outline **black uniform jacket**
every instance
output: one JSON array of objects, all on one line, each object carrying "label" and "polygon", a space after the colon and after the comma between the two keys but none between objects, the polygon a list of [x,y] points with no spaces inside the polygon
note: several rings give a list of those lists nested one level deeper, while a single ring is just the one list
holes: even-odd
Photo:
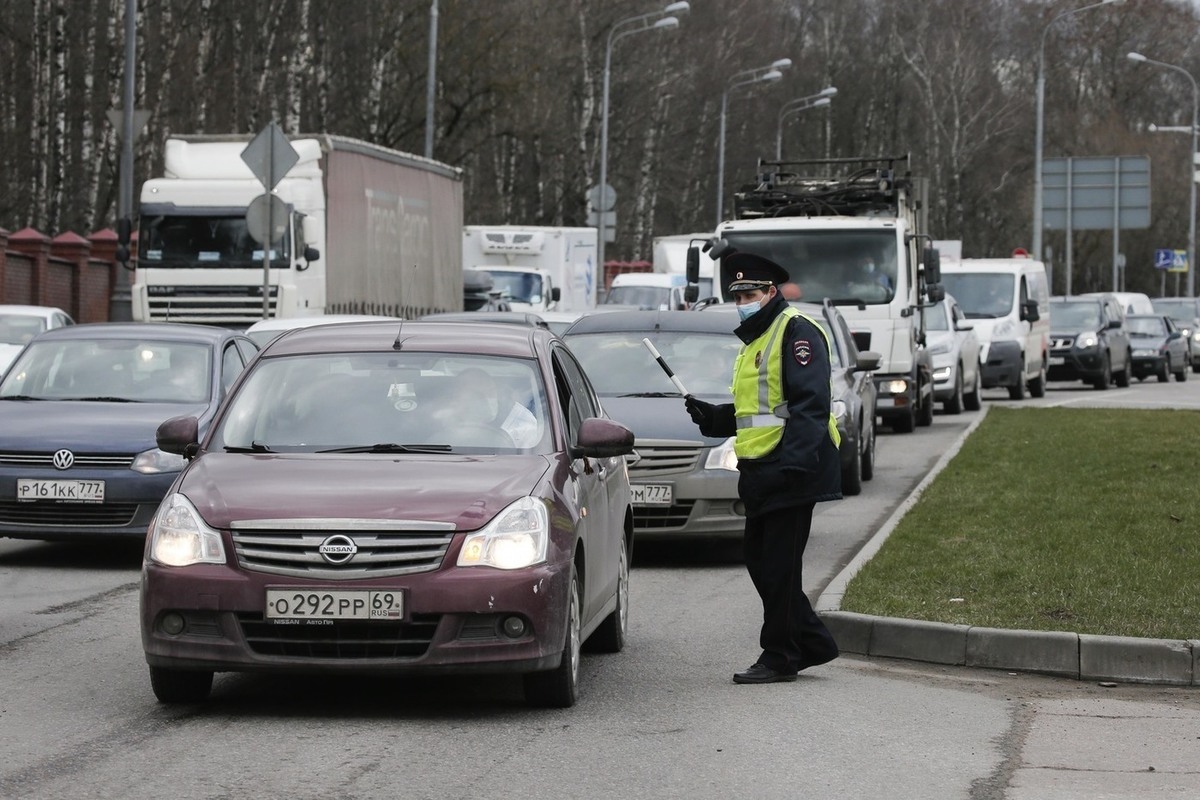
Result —
[{"label": "black uniform jacket", "polygon": [[[781,441],[769,455],[756,459],[739,459],[739,493],[749,516],[788,507],[841,498],[841,469],[839,452],[828,432],[831,397],[831,367],[825,336],[815,325],[801,316],[789,321],[776,356],[783,359],[783,380],[788,412]],[[735,334],[747,344],[761,336],[788,304],[778,293],[775,298],[735,329]],[[716,405],[712,428],[701,427],[702,434],[715,437],[732,436],[737,432],[733,404]]]}]

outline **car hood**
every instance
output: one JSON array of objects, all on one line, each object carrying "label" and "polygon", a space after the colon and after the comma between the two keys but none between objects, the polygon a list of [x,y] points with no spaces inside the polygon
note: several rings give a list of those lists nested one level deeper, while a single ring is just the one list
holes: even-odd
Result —
[{"label": "car hood", "polygon": [[[601,400],[605,412],[612,418],[632,430],[636,439],[652,439],[693,441],[702,440],[706,446],[715,446],[723,442],[724,438],[703,437],[687,412],[682,397],[633,397],[603,396]],[[732,402],[730,397],[713,395],[698,398],[715,404]]]},{"label": "car hood", "polygon": [[3,449],[42,452],[65,448],[92,453],[135,453],[156,447],[155,434],[160,423],[175,416],[196,416],[204,419],[209,411],[205,405],[169,403],[111,403],[105,402],[0,400],[0,445]]},{"label": "car hood", "polygon": [[1070,329],[1052,328],[1051,334],[1051,338],[1066,338],[1077,337],[1084,334],[1097,334],[1096,330],[1092,328]]},{"label": "car hood", "polygon": [[1160,335],[1130,335],[1129,340],[1131,348],[1142,349],[1157,349],[1162,347],[1167,341],[1167,337]]},{"label": "car hood", "polygon": [[534,491],[550,466],[550,459],[537,455],[499,456],[336,454],[233,454],[205,453],[186,470],[176,490],[187,496],[210,525],[227,530],[232,522],[259,519],[299,519],[350,518],[452,522],[458,530],[477,530],[513,501]]}]

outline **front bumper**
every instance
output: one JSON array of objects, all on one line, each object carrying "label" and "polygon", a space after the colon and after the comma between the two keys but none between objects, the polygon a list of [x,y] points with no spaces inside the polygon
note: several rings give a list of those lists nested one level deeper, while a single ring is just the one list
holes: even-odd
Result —
[{"label": "front bumper", "polygon": [[1014,386],[1024,380],[1024,362],[1020,343],[1012,340],[990,342],[986,359],[981,366],[980,382],[983,388]]},{"label": "front bumper", "polygon": [[1131,359],[1131,365],[1133,376],[1139,379],[1146,376],[1157,374],[1166,367],[1166,356],[1163,354],[1156,354],[1153,356],[1137,355],[1136,350]]},{"label": "front bumper", "polygon": [[[128,470],[96,469],[74,469],[59,471],[6,466],[0,469],[0,536],[19,539],[60,540],[91,538],[144,539],[149,525],[159,505],[178,473],[141,474]],[[20,477],[53,480],[103,481],[105,486],[104,501],[99,503],[61,502],[45,500],[21,501],[17,499],[17,482]]]},{"label": "front bumper", "polygon": [[1100,346],[1083,349],[1072,348],[1055,349],[1050,352],[1047,376],[1049,380],[1092,380],[1100,377],[1104,374],[1105,352]]},{"label": "front bumper", "polygon": [[703,468],[703,463],[710,451],[705,448],[700,455],[695,470],[689,473],[658,474],[638,472],[635,466],[631,471],[630,480],[631,486],[669,486],[671,491],[671,503],[634,504],[632,508],[635,537],[717,537],[740,536],[744,533],[745,519],[744,507],[738,495],[739,472],[727,470]]},{"label": "front bumper", "polygon": [[[140,614],[142,640],[146,661],[153,667],[217,671],[388,673],[530,672],[556,668],[562,656],[571,562],[508,571],[484,567],[454,568],[461,540],[447,551],[442,567],[436,571],[388,578],[340,581],[317,581],[246,571],[226,565],[198,565],[176,569],[147,562],[143,567]],[[266,588],[342,590],[379,589],[404,593],[403,619],[397,621],[278,624],[265,621]],[[503,633],[502,622],[509,616],[519,616],[526,624],[524,633],[512,638]],[[164,630],[164,618],[173,612],[184,619],[184,629],[174,636]]]},{"label": "front bumper", "polygon": [[887,376],[873,375],[877,390],[876,415],[884,421],[912,415],[917,405],[917,388],[910,376]]}]

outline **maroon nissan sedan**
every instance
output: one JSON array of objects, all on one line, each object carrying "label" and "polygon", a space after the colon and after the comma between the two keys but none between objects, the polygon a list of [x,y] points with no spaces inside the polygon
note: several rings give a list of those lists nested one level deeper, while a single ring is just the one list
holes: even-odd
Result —
[{"label": "maroon nissan sedan", "polygon": [[195,417],[176,417],[159,426],[157,444],[189,462],[168,492],[148,530],[141,589],[141,634],[153,689],[161,702],[198,702],[209,696],[215,671],[248,671],[401,674],[462,672],[521,674],[531,704],[567,708],[577,699],[581,644],[612,653],[624,647],[628,619],[629,569],[633,530],[625,455],[633,452],[634,434],[605,415],[583,371],[564,343],[544,328],[456,322],[359,322],[293,330],[275,340],[248,366],[201,442]]}]

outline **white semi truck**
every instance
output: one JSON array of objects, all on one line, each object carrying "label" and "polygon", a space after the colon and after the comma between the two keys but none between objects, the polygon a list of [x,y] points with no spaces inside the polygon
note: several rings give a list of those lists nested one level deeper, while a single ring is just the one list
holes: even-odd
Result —
[{"label": "white semi truck", "polygon": [[[878,389],[877,414],[898,432],[911,432],[915,426],[932,424],[934,403],[931,359],[925,347],[924,308],[941,297],[938,255],[926,230],[927,180],[897,171],[897,162],[908,162],[908,156],[877,159],[856,158],[790,162],[761,161],[758,179],[735,194],[735,219],[719,224],[710,253],[714,258],[737,251],[754,253],[771,259],[787,269],[805,301],[819,303],[827,297],[838,307],[850,327],[858,348],[882,353],[881,364],[873,376]],[[721,296],[730,279],[722,269],[714,289]]]},{"label": "white semi truck", "polygon": [[461,170],[444,164],[346,137],[321,134],[288,137],[299,158],[274,189],[286,210],[281,236],[267,248],[255,241],[245,219],[249,205],[265,190],[241,157],[250,136],[172,136],[166,141],[164,176],[145,181],[140,196],[137,265],[131,288],[133,318],[142,321],[173,321],[243,327],[263,318],[313,316],[328,314],[372,314],[415,318],[427,313],[461,310],[463,293],[460,237],[463,215]]},{"label": "white semi truck", "polygon": [[462,262],[465,269],[485,270],[491,274],[495,286],[509,303],[513,311],[546,311],[583,312],[596,307],[598,230],[591,227],[520,226],[514,225],[485,226],[478,225],[462,228]]}]

